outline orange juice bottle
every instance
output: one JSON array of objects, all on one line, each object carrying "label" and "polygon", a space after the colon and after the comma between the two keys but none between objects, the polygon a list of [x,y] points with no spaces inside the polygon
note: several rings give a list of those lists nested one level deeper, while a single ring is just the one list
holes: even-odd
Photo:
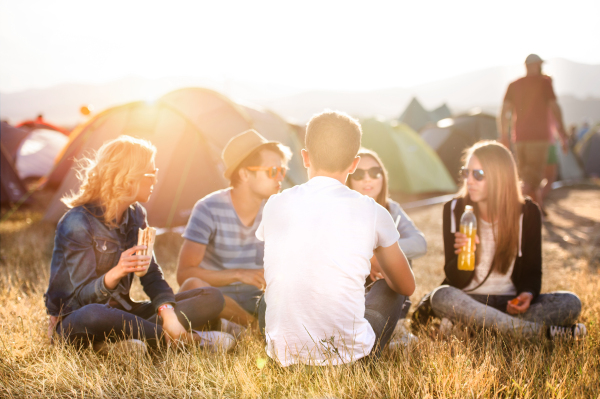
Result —
[{"label": "orange juice bottle", "polygon": [[458,270],[473,271],[475,266],[475,240],[477,229],[477,221],[472,209],[474,207],[467,205],[460,221],[460,232],[468,237],[468,243],[462,249],[458,257]]}]

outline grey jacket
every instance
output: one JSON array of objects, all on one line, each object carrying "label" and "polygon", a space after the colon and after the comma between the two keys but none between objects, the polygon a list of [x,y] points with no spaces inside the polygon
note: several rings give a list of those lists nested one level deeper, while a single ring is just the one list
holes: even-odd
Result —
[{"label": "grey jacket", "polygon": [[[399,203],[396,202],[390,199],[388,202],[388,209],[393,219],[397,224],[397,228],[401,238],[398,241],[400,247],[404,253],[408,260],[413,260],[425,255],[427,251],[427,243],[423,234],[415,225],[408,215],[404,212]],[[398,221],[398,217],[400,217],[399,223]]]}]

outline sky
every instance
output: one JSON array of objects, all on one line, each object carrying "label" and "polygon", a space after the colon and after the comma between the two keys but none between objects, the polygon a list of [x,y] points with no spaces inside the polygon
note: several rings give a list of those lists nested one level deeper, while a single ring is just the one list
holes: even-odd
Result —
[{"label": "sky", "polygon": [[12,92],[67,83],[101,84],[128,76],[138,76],[146,78],[185,77],[230,80],[308,90],[367,90],[391,87],[407,87],[494,66],[522,64],[527,54],[534,52],[547,59],[559,57],[587,64],[600,64],[600,45],[598,41],[597,18],[600,13],[600,0],[571,0],[566,3],[530,0],[357,1],[304,0],[300,1],[167,1],[0,0],[0,92]]}]

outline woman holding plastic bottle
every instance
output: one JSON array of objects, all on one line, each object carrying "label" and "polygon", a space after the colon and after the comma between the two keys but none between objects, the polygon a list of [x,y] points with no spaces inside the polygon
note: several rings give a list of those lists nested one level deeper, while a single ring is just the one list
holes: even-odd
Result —
[{"label": "woman holding plastic bottle", "polygon": [[[539,207],[530,199],[522,196],[515,163],[511,154],[503,145],[493,141],[481,141],[467,150],[465,166],[461,170],[464,183],[456,198],[445,204],[443,212],[443,231],[445,254],[445,276],[444,284],[422,299],[412,319],[423,322],[429,312],[443,320],[440,326],[443,333],[451,331],[453,324],[458,321],[478,327],[492,327],[502,332],[527,336],[545,335],[551,339],[558,338],[577,339],[587,334],[584,324],[575,324],[581,310],[581,302],[575,294],[568,292],[556,292],[540,294],[542,274],[542,221]],[[471,207],[476,219],[477,234],[474,241],[459,231],[462,216],[466,207]],[[472,248],[475,253],[474,267],[459,265],[459,254]],[[467,210],[464,221],[471,213]]]},{"label": "woman holding plastic bottle", "polygon": [[[147,247],[137,245],[139,230],[147,227],[146,211],[140,203],[149,201],[159,171],[155,166],[156,149],[150,142],[127,136],[121,136],[104,144],[92,159],[83,159],[80,175],[81,185],[79,192],[62,199],[69,209],[59,222],[56,230],[48,290],[45,295],[45,302],[50,319],[49,333],[51,337],[55,334],[74,344],[93,343],[96,350],[106,350],[106,342],[123,341],[145,348],[144,338],[152,348],[174,341],[186,343],[196,341],[203,345],[226,349],[233,344],[233,337],[221,332],[194,331],[219,324],[219,315],[224,305],[223,295],[215,288],[202,288],[175,295],[165,280],[161,269],[152,255],[138,254]],[[129,293],[135,272],[145,275],[139,279],[150,301],[136,302],[130,299]]]}]

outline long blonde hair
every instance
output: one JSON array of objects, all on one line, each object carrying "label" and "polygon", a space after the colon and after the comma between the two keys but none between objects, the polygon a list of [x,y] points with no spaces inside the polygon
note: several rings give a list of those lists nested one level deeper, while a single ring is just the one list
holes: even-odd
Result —
[{"label": "long blonde hair", "polygon": [[[465,168],[472,156],[476,156],[480,163],[485,175],[487,190],[487,215],[492,224],[496,246],[492,267],[501,274],[506,274],[517,254],[518,250],[519,222],[524,199],[522,194],[515,162],[513,156],[505,146],[495,141],[481,141],[466,150],[464,161]],[[472,202],[468,193],[466,178],[457,196],[464,198],[467,205],[472,205],[479,220],[479,214],[477,204]]]},{"label": "long blonde hair", "polygon": [[[357,156],[364,158],[369,157],[376,161],[381,168],[383,172],[383,177],[382,187],[380,192],[375,200],[379,204],[385,208],[389,210],[388,202],[389,198],[388,185],[388,173],[383,163],[380,158],[376,152],[365,148],[360,148]],[[349,174],[347,179],[346,184],[349,188],[353,189],[352,184],[352,180]]]},{"label": "long blonde hair", "polygon": [[137,139],[130,136],[122,135],[115,139],[104,143],[92,158],[83,158],[78,161],[78,167],[77,176],[81,182],[79,192],[67,195],[61,199],[69,208],[80,206],[97,201],[104,211],[104,223],[114,228],[119,206],[122,202],[132,201],[136,197],[141,179],[154,159],[156,152],[155,146],[147,140]]}]

